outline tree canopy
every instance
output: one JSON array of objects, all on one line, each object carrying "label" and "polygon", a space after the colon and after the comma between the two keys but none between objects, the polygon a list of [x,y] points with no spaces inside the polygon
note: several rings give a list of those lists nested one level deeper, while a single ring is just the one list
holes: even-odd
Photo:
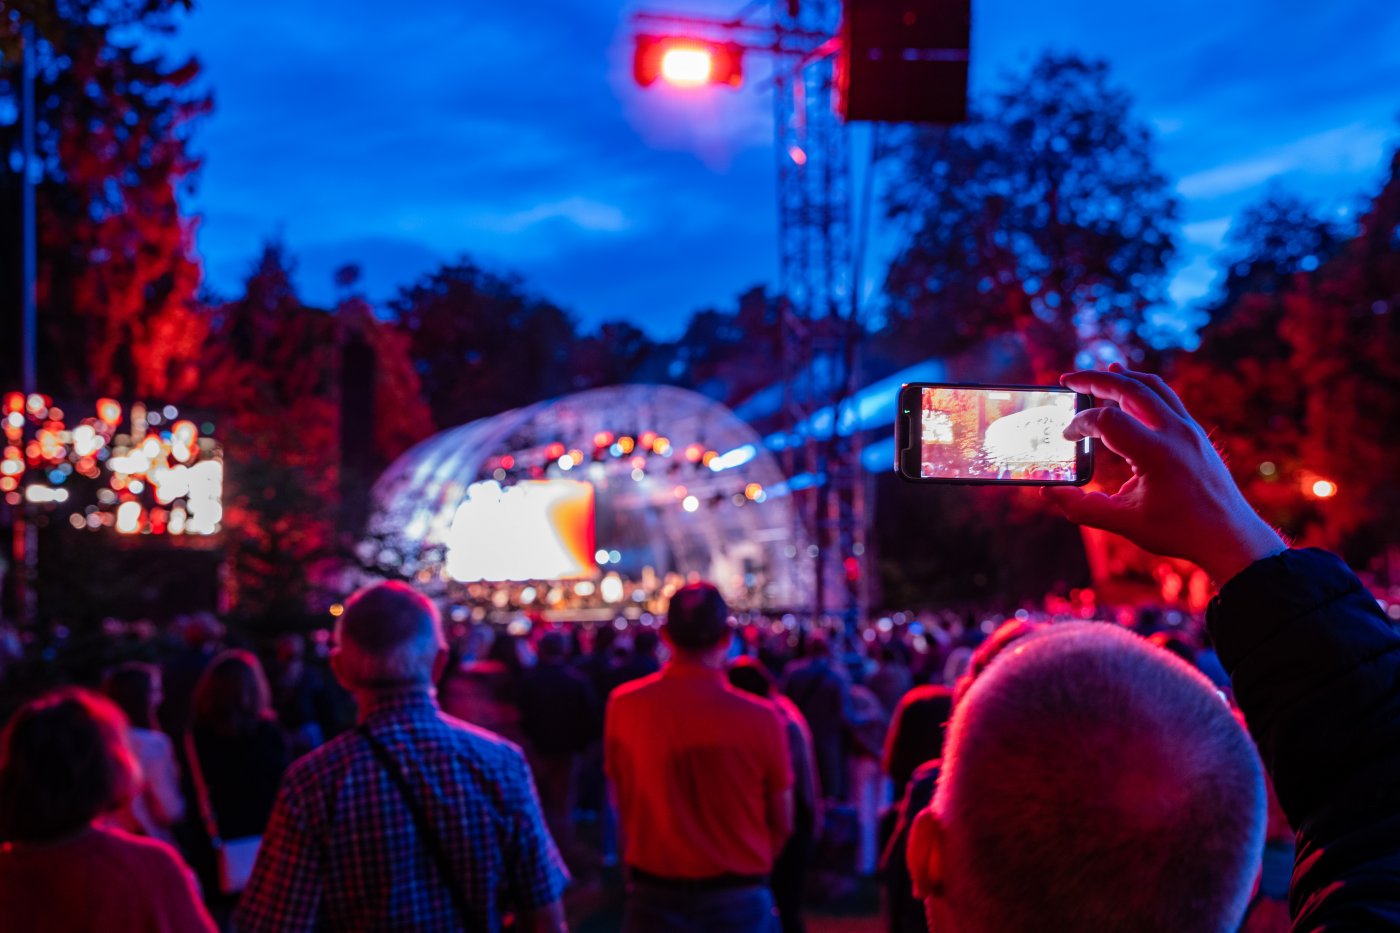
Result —
[{"label": "tree canopy", "polygon": [[1146,310],[1162,300],[1169,263],[1174,253],[1178,206],[1169,181],[1155,164],[1152,130],[1132,112],[1131,97],[1112,82],[1106,63],[1047,53],[1025,73],[1009,77],[1001,90],[974,104],[966,124],[914,129],[890,148],[896,176],[885,198],[888,218],[906,224],[909,233],[887,276],[891,342],[917,344],[928,354],[955,354],[1001,334],[1015,335],[1025,350],[1027,376],[1043,380],[1073,365],[1080,350],[1105,340],[1132,359],[1140,359],[1144,346],[1142,331]]}]

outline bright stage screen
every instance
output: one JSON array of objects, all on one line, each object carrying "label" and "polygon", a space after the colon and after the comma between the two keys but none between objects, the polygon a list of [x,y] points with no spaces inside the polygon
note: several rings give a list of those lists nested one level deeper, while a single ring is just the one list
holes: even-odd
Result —
[{"label": "bright stage screen", "polygon": [[447,539],[446,574],[461,582],[488,582],[567,579],[591,576],[595,570],[594,486],[586,482],[567,480],[523,481],[505,488],[492,480],[471,485],[456,512]]}]

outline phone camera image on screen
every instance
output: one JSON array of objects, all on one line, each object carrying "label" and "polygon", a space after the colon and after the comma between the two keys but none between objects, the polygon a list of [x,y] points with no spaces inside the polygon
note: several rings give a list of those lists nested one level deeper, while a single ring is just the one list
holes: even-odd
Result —
[{"label": "phone camera image on screen", "polygon": [[919,474],[920,478],[991,482],[1030,482],[1073,483],[1079,480],[1076,444],[1064,438],[1062,433],[1076,413],[1076,394],[1066,391],[924,386],[921,392],[921,404],[916,423],[919,434]]}]

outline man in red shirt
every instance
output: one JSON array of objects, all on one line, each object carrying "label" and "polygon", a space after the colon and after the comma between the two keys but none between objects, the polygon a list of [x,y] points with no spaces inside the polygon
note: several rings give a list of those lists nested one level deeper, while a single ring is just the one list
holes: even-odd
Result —
[{"label": "man in red shirt", "polygon": [[727,605],[713,585],[696,583],[679,590],[671,600],[663,633],[673,659],[658,673],[617,688],[607,705],[605,733],[606,771],[616,791],[630,884],[623,933],[648,931],[766,933],[778,929],[766,876],[792,828],[792,774],[783,722],[772,705],[731,688],[723,667],[732,636]]}]

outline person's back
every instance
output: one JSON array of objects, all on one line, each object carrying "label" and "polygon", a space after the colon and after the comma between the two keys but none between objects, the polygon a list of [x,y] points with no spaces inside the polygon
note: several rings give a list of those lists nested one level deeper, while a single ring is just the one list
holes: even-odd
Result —
[{"label": "person's back", "polygon": [[194,929],[213,929],[198,903],[199,896],[190,873],[170,846],[113,828],[95,826],[74,837],[47,846],[0,846],[0,930],[60,933],[182,933]]},{"label": "person's back", "polygon": [[191,721],[184,749],[195,795],[200,781],[206,788],[218,830],[225,840],[261,835],[273,808],[279,783],[290,759],[285,738],[274,717],[269,688],[257,658],[245,651],[226,651],[215,658],[206,669],[195,690]]},{"label": "person's back", "polygon": [[13,715],[0,736],[0,920],[0,930],[89,933],[183,933],[215,929],[188,871],[170,846],[103,825],[105,820],[124,809],[139,786],[133,758],[124,736],[126,718],[109,700],[79,689],[65,688],[31,700]]},{"label": "person's back", "polygon": [[797,707],[809,724],[815,748],[823,792],[831,799],[845,799],[848,782],[846,768],[845,743],[850,707],[849,683],[832,663],[829,645],[823,640],[816,640],[813,645],[813,657],[790,667],[784,680],[783,692]]},{"label": "person's back", "polygon": [[[320,915],[331,930],[426,929],[453,912],[449,892],[438,881],[437,870],[394,781],[375,756],[364,730],[383,744],[408,779],[412,791],[432,813],[433,823],[482,929],[497,930],[505,910],[517,905],[497,898],[504,892],[552,891],[559,880],[547,873],[552,866],[530,861],[510,864],[509,853],[548,844],[531,812],[535,805],[530,775],[518,749],[506,741],[441,713],[424,693],[411,692],[384,698],[367,712],[360,727],[337,738],[300,759],[287,772],[282,791],[282,811],[296,816],[295,821],[274,821],[264,842],[269,872],[296,871],[293,865],[279,866],[279,852],[291,845],[300,847],[313,841],[323,855]],[[273,909],[253,886],[241,915],[247,928],[264,928],[251,919]]]},{"label": "person's back", "polygon": [[664,633],[674,655],[663,671],[617,688],[606,708],[605,766],[616,792],[630,886],[623,928],[628,933],[724,930],[728,933],[768,933],[777,921],[767,879],[778,853],[792,831],[792,772],[784,722],[772,705],[734,690],[725,676],[725,655],[732,638],[727,607],[715,587],[697,583],[684,587],[671,598]]},{"label": "person's back", "polygon": [[900,701],[913,686],[913,677],[909,666],[898,652],[892,647],[886,647],[877,670],[869,677],[867,685],[880,701],[885,710],[891,711],[895,710]]},{"label": "person's back", "polygon": [[562,644],[554,644],[556,636],[562,643],[562,636],[551,632],[541,643],[539,664],[523,673],[519,693],[522,727],[533,748],[543,755],[575,755],[597,739],[600,716],[598,697],[592,684],[586,676],[564,663]]},{"label": "person's back", "polygon": [[518,747],[441,713],[430,690],[448,661],[439,618],[432,604],[403,584],[382,584],[355,594],[338,621],[332,667],[337,679],[354,692],[360,716],[359,726],[299,760],[287,773],[251,879],[234,919],[239,930],[500,930],[511,912],[524,930],[559,930],[563,923],[560,896],[569,879],[542,820],[531,776]]},{"label": "person's back", "polygon": [[[664,671],[617,688],[609,703],[609,772],[616,784],[623,825],[637,828],[627,839],[627,864],[655,874],[689,879],[729,874],[760,876],[770,871],[774,852],[766,831],[756,836],[753,827],[766,827],[765,801],[781,771],[774,769],[774,755],[787,759],[786,729],[771,706],[730,688],[722,672],[674,662]],[[639,829],[663,821],[673,824],[675,836],[688,840],[684,850],[676,850],[670,837],[655,836]]]}]

